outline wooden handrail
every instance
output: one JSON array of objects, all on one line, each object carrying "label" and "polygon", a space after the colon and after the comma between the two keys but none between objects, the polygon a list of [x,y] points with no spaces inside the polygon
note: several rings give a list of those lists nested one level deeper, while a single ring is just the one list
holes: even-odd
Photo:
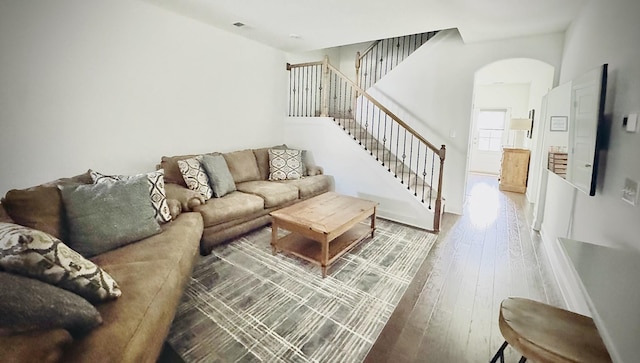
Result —
[{"label": "wooden handrail", "polygon": [[368,53],[372,51],[377,44],[383,40],[376,40],[378,41],[374,41],[363,53],[359,55],[359,59],[357,60],[360,60],[365,57]]},{"label": "wooden handrail", "polygon": [[419,133],[409,126],[397,116],[387,108],[366,92],[332,65],[329,62],[328,67],[330,69],[346,82],[356,89],[356,91],[371,102],[380,109],[388,115],[395,121],[408,131],[415,137],[425,144],[433,151],[438,154],[440,153],[440,149],[422,137]]},{"label": "wooden handrail", "polygon": [[324,62],[322,61],[318,61],[316,62],[310,62],[297,64],[293,64],[287,63],[286,66],[286,70],[290,70],[293,68],[298,68],[312,66],[319,65],[323,65]]}]

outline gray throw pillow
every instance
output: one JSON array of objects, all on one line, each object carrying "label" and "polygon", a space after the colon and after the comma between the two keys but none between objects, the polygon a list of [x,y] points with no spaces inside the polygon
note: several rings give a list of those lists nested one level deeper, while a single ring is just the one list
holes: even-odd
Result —
[{"label": "gray throw pillow", "polygon": [[84,335],[102,323],[102,318],[96,308],[83,298],[73,293],[37,280],[5,272],[0,272],[0,330],[10,334],[19,333],[36,330],[44,330],[62,328],[67,330],[76,338]]},{"label": "gray throw pillow", "polygon": [[218,198],[223,197],[223,196],[236,190],[235,182],[226,162],[225,158],[221,155],[203,155],[201,162],[209,178],[213,191],[214,196]]},{"label": "gray throw pillow", "polygon": [[144,174],[139,177],[110,183],[102,183],[87,185],[61,186],[61,195],[65,206],[69,231],[69,238],[68,245],[85,257],[90,257],[150,236],[158,233],[162,230],[154,217],[155,211],[149,199],[148,180]]}]

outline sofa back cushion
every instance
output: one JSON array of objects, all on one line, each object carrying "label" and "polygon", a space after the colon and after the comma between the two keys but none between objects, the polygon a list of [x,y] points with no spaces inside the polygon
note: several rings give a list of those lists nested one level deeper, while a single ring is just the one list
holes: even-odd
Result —
[{"label": "sofa back cushion", "polygon": [[187,187],[177,161],[189,159],[197,156],[197,153],[192,155],[183,155],[167,157],[166,155],[161,158],[160,168],[164,169],[165,173],[164,178],[165,183],[170,183],[177,184],[182,186]]},{"label": "sofa back cushion", "polygon": [[261,175],[255,155],[251,149],[247,149],[245,150],[237,151],[223,154],[230,172],[236,184],[247,181],[253,181],[260,180]]},{"label": "sofa back cushion", "polygon": [[83,184],[92,183],[91,177],[88,172],[73,177],[60,179],[47,183],[26,189],[16,190],[18,189],[10,190],[1,201],[2,206],[8,215],[15,223],[28,227],[43,231],[63,240],[66,238],[64,212],[62,202],[57,185]]},{"label": "sofa back cushion", "polygon": [[269,158],[268,149],[287,149],[286,143],[281,145],[277,145],[269,148],[252,149],[257,162],[260,173],[260,180],[268,180],[270,171]]}]

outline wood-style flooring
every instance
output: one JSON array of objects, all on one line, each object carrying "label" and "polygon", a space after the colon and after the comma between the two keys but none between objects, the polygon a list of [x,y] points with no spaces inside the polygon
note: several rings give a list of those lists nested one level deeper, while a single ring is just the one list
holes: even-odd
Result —
[{"label": "wood-style flooring", "polygon": [[[524,194],[498,191],[497,176],[469,174],[467,195],[463,216],[445,214],[439,240],[430,252],[397,308],[366,358],[365,362],[488,362],[504,340],[498,328],[498,314],[501,301],[508,296],[526,297],[560,307],[564,305],[539,234],[531,230],[530,208]],[[505,356],[507,362],[518,362],[519,354],[508,347]]]}]

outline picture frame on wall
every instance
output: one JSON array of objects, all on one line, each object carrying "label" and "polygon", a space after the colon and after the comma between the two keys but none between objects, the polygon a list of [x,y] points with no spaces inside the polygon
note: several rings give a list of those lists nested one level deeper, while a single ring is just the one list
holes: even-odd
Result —
[{"label": "picture frame on wall", "polygon": [[551,116],[550,121],[550,131],[555,132],[566,132],[568,129],[568,117],[566,116]]}]

